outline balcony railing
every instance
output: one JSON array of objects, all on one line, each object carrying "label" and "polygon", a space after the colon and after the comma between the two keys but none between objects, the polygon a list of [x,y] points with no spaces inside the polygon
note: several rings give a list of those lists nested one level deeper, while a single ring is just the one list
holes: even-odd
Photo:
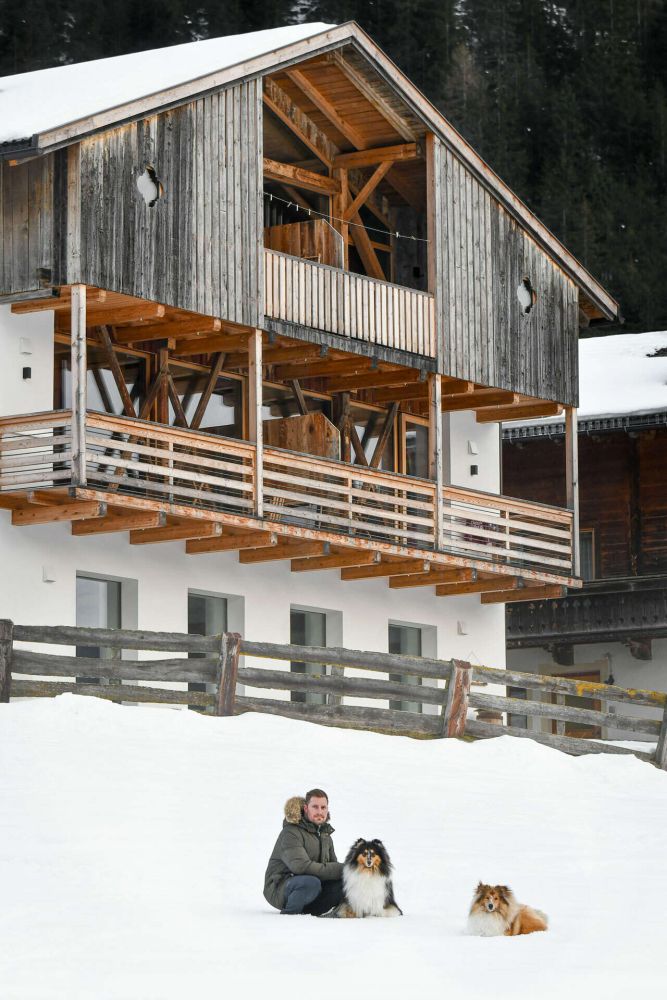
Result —
[{"label": "balcony railing", "polygon": [[431,294],[396,285],[271,250],[265,249],[265,314],[270,318],[429,357],[436,356],[435,336],[434,299]]},{"label": "balcony railing", "polygon": [[460,557],[462,564],[505,573],[521,569],[522,575],[553,582],[567,582],[572,572],[572,516],[570,511],[450,486],[443,487],[443,505],[437,505],[434,482],[337,461],[266,447],[262,467],[258,474],[255,444],[140,420],[88,412],[85,423],[85,478],[77,483],[72,470],[77,466],[72,449],[72,416],[68,410],[0,420],[0,492],[11,493],[75,485],[124,496],[217,512],[232,524],[252,523],[259,493],[263,496],[264,526],[285,525],[307,537],[343,543],[352,538],[367,548],[407,556],[439,552]]}]

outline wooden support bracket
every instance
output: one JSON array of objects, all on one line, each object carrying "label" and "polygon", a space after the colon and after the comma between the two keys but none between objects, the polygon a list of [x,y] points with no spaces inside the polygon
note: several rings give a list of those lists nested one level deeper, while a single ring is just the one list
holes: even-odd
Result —
[{"label": "wooden support bracket", "polygon": [[126,512],[122,513],[111,513],[105,517],[79,521],[73,521],[71,527],[71,533],[78,536],[108,533],[120,531],[129,531],[136,529],[158,528],[166,525],[166,514],[159,512]]},{"label": "wooden support bracket", "polygon": [[139,544],[166,542],[178,540],[216,537],[222,535],[222,526],[221,522],[199,521],[194,519],[185,523],[168,525],[164,527],[152,528],[130,532],[130,543],[134,545]]},{"label": "wooden support bracket", "polygon": [[27,525],[48,523],[69,520],[81,520],[93,518],[100,518],[106,516],[107,510],[107,504],[95,501],[80,501],[72,503],[56,504],[49,506],[31,506],[12,510],[12,525]]},{"label": "wooden support bracket", "polygon": [[314,570],[339,569],[346,567],[368,567],[380,562],[380,553],[371,551],[357,551],[352,550],[342,553],[335,553],[325,556],[318,556],[311,558],[304,558],[292,559],[291,568],[293,572],[298,572]]},{"label": "wooden support bracket", "polygon": [[276,546],[278,542],[278,535],[272,531],[252,531],[235,534],[223,534],[219,537],[194,539],[186,542],[186,554],[192,554],[231,551],[246,549],[264,548]]}]

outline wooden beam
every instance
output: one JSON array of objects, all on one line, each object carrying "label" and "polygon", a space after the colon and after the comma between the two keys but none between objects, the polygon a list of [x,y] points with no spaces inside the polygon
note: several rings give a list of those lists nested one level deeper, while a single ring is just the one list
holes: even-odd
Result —
[{"label": "wooden beam", "polygon": [[190,425],[191,429],[198,430],[200,426],[212,394],[216,386],[225,358],[224,353],[220,352],[215,356],[206,385],[201,395]]},{"label": "wooden beam", "polygon": [[413,160],[421,158],[423,154],[416,142],[395,145],[362,150],[357,152],[337,154],[333,161],[333,167],[350,169],[367,167],[377,164],[387,164],[389,169],[395,162]]},{"label": "wooden beam", "polygon": [[371,468],[379,469],[380,465],[384,453],[392,431],[395,425],[399,407],[399,403],[393,403],[387,413],[369,464]]},{"label": "wooden beam", "polygon": [[398,576],[389,580],[390,589],[403,589],[418,586],[428,586],[440,584],[448,584],[474,582],[477,577],[477,570],[465,568],[447,570],[443,569],[437,569],[432,565],[431,571],[427,573],[408,576]]},{"label": "wooden beam", "polygon": [[278,545],[278,536],[275,532],[259,530],[230,534],[223,533],[220,537],[205,539],[195,539],[186,542],[186,554],[197,554],[269,547]]},{"label": "wooden beam", "polygon": [[359,355],[342,361],[334,360],[320,362],[316,360],[299,365],[279,365],[274,368],[274,378],[280,381],[287,381],[293,379],[307,379],[335,375],[340,375],[368,371],[373,362],[372,358],[363,355]]},{"label": "wooden beam", "polygon": [[351,234],[356,248],[361,258],[364,267],[368,275],[378,280],[386,281],[386,277],[361,218],[357,212],[350,221],[354,224],[351,227]]},{"label": "wooden beam", "polygon": [[86,337],[87,315],[87,287],[83,284],[74,284],[71,290],[71,327],[70,360],[72,408],[71,429],[71,475],[73,485],[86,486],[86,439],[87,387],[87,341]]},{"label": "wooden beam", "polygon": [[392,164],[389,160],[379,165],[351,203],[345,209],[342,217],[343,221],[347,223],[356,215],[358,211],[366,202],[371,193],[376,189],[379,184],[391,168]]},{"label": "wooden beam", "polygon": [[[407,383],[418,382],[422,377],[422,373],[416,369],[405,368],[401,369],[383,370],[379,369],[344,378],[327,378],[326,391],[331,392],[350,392],[358,389],[392,385],[403,385]],[[421,382],[424,387],[426,387],[426,382]]]},{"label": "wooden beam", "polygon": [[529,601],[536,601],[561,598],[565,596],[567,592],[567,587],[558,585],[549,585],[540,587],[536,586],[527,587],[514,591],[506,591],[487,593],[481,594],[481,603],[486,604],[518,602]]},{"label": "wooden beam", "polygon": [[512,406],[518,403],[520,399],[520,395],[509,391],[488,388],[457,394],[449,394],[442,397],[442,411],[456,411],[473,409],[485,407]]},{"label": "wooden beam", "polygon": [[326,195],[332,195],[339,192],[339,184],[335,178],[319,174],[294,165],[281,163],[268,158],[263,160],[264,179],[281,183],[286,182],[296,187]]},{"label": "wooden beam", "polygon": [[183,340],[176,342],[173,353],[181,357],[185,357],[203,354],[236,351],[241,350],[249,334],[248,330],[235,335],[221,335]]},{"label": "wooden beam", "polygon": [[253,489],[254,512],[257,517],[263,517],[264,506],[263,493],[263,422],[262,418],[263,402],[262,357],[263,342],[261,329],[256,329],[248,342],[249,365],[248,370],[248,432],[249,440],[255,443],[255,460],[253,470]]},{"label": "wooden beam", "polygon": [[289,382],[296,400],[300,415],[305,416],[309,412],[306,398],[300,385],[299,380],[295,379]]},{"label": "wooden beam", "polygon": [[222,320],[211,317],[200,317],[179,319],[175,317],[166,317],[164,322],[160,324],[152,324],[116,329],[115,334],[116,342],[120,344],[130,344],[141,341],[149,341],[163,339],[177,338],[189,334],[197,333],[209,335],[220,331],[222,327]]},{"label": "wooden beam", "polygon": [[435,483],[435,547],[441,551],[445,546],[444,527],[445,523],[444,514],[444,455],[442,405],[442,380],[441,375],[433,373],[428,375],[428,415],[429,421],[428,432],[429,477]]},{"label": "wooden beam", "polygon": [[559,415],[562,411],[562,403],[545,402],[490,408],[484,409],[477,413],[477,422],[510,421]]},{"label": "wooden beam", "polygon": [[348,223],[344,221],[345,211],[349,203],[350,195],[349,176],[347,170],[341,169],[332,169],[332,175],[340,185],[340,193],[334,196],[330,200],[331,225],[340,235],[342,242],[343,261],[341,265],[344,270],[349,270],[349,247],[351,238]]},{"label": "wooden beam", "polygon": [[138,305],[119,307],[107,303],[88,309],[88,326],[97,326],[107,324],[114,326],[130,322],[139,322],[164,318],[166,311],[166,306],[157,303],[146,301]]},{"label": "wooden beam", "polygon": [[368,467],[368,460],[351,416],[348,415],[347,425],[350,443],[355,454],[356,463]]},{"label": "wooden beam", "polygon": [[381,562],[376,564],[341,570],[341,579],[346,581],[390,577],[397,577],[403,575],[428,573],[430,563],[425,560],[405,559],[392,562]]},{"label": "wooden beam", "polygon": [[12,513],[12,524],[18,526],[39,524],[104,517],[107,511],[107,503],[92,501],[79,501],[72,503],[55,504],[50,506],[32,505],[24,508],[14,509]]},{"label": "wooden beam", "polygon": [[297,137],[310,150],[328,167],[332,166],[333,159],[339,150],[312,120],[309,116],[298,107],[284,90],[269,77],[264,77],[264,85],[263,98],[265,104]]},{"label": "wooden beam", "polygon": [[358,149],[366,149],[370,144],[360,132],[341,117],[333,105],[324,95],[308,78],[303,71],[294,68],[286,70],[286,75],[305,96],[309,99],[337,130],[341,134]]},{"label": "wooden beam", "polygon": [[138,417],[142,420],[148,419],[151,410],[164,381],[168,374],[168,364],[163,364],[155,376],[148,390],[140,411]]},{"label": "wooden beam", "polygon": [[341,569],[345,567],[368,567],[380,562],[380,553],[372,550],[350,550],[346,552],[308,558],[298,558],[291,561],[291,572],[299,572],[317,570]]},{"label": "wooden beam", "polygon": [[126,513],[111,513],[105,517],[79,521],[73,521],[71,525],[71,533],[78,536],[100,534],[138,529],[163,527],[166,523],[166,515],[161,512],[130,512]]},{"label": "wooden beam", "polygon": [[404,385],[389,385],[383,388],[377,388],[373,395],[374,401],[378,403],[391,402],[401,402],[415,400],[421,400],[426,401],[428,398],[428,385],[427,381],[415,381],[410,384]]},{"label": "wooden beam", "polygon": [[105,326],[97,327],[97,334],[121,399],[125,415],[132,418],[136,417],[136,413],[134,405],[127,388],[126,382],[115,352],[114,346],[112,342],[109,329]]},{"label": "wooden beam", "polygon": [[251,564],[265,561],[324,555],[329,554],[329,543],[313,541],[299,541],[291,542],[284,541],[273,547],[259,548],[251,550],[240,550],[239,555],[239,562],[245,564]]},{"label": "wooden beam", "polygon": [[221,522],[201,521],[193,520],[184,523],[167,525],[163,527],[132,531],[130,533],[130,544],[135,545],[176,541],[177,540],[218,537],[222,534],[222,526]]},{"label": "wooden beam", "polygon": [[166,380],[169,398],[173,406],[176,425],[187,428],[188,424],[187,418],[184,411],[172,376],[169,371],[166,376]]},{"label": "wooden beam", "polygon": [[[15,303],[11,305],[11,313],[16,314],[22,314],[47,311],[70,311],[72,303],[71,291],[70,287],[63,287],[59,296],[52,296],[48,298]],[[87,303],[104,303],[108,297],[105,289],[87,288]]]},{"label": "wooden beam", "polygon": [[340,50],[335,50],[328,54],[328,59],[333,62],[356,88],[404,140],[412,143],[416,138],[415,132],[409,123],[394,109],[362,74],[346,60]]},{"label": "wooden beam", "polygon": [[515,577],[498,577],[495,579],[484,579],[471,582],[456,584],[445,584],[436,586],[436,596],[453,596],[465,594],[472,594],[490,592],[499,592],[516,590],[521,586],[521,581]]},{"label": "wooden beam", "polygon": [[[303,343],[302,345],[291,347],[270,347],[263,351],[262,365],[306,363],[313,358],[325,358],[328,351],[326,345]],[[225,365],[227,369],[246,368],[249,362],[247,350],[227,354]]]}]

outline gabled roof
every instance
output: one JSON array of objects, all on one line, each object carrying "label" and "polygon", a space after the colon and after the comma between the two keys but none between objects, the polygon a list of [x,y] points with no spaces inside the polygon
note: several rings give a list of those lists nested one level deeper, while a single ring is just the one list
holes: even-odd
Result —
[{"label": "gabled roof", "polygon": [[497,175],[454,128],[354,21],[337,26],[320,23],[302,24],[201,41],[117,57],[49,69],[0,79],[0,159],[36,155],[76,142],[83,137],[177,105],[240,80],[265,75],[344,45],[352,45],[368,60],[377,74],[404,100],[414,114],[464,161],[465,165],[579,287],[595,309],[611,320],[620,319],[620,306]]}]

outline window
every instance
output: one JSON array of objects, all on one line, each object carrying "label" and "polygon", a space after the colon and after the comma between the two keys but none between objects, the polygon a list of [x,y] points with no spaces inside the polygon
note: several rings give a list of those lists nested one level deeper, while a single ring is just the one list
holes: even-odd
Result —
[{"label": "window", "polygon": [[594,529],[588,529],[579,532],[580,558],[580,576],[586,582],[596,578],[595,567]]},{"label": "window", "polygon": [[[388,648],[389,653],[394,654],[422,657],[422,631],[420,627],[389,623]],[[389,707],[397,710],[421,713],[422,709],[422,703],[416,701],[390,700]],[[417,686],[421,685],[422,678],[406,675],[390,674],[390,680],[393,681]]]},{"label": "window", "polygon": [[[227,599],[220,596],[190,591],[188,591],[188,634],[195,635],[216,635],[228,630],[228,606]],[[204,682],[188,682],[188,691],[215,691],[215,685],[208,685]],[[204,657],[204,653],[191,652],[188,657],[194,659]],[[189,706],[190,710],[203,711],[196,706]]]},{"label": "window", "polygon": [[[290,642],[297,645],[323,647],[327,646],[327,616],[326,612],[296,609],[291,609],[290,616]],[[314,692],[291,691],[291,702],[304,703],[314,705],[324,705],[326,701],[326,695]],[[306,663],[299,661],[291,661],[290,668],[292,672],[300,674],[321,674],[327,671],[322,665]]]},{"label": "window", "polygon": [[[523,714],[508,713],[508,726],[523,729],[528,729],[528,716]],[[511,687],[507,687],[507,696],[514,699],[527,700],[527,691],[525,688]]]},{"label": "window", "polygon": [[[350,412],[352,420],[366,458],[369,463],[373,457],[384,427],[388,414],[387,410],[357,404],[350,407]],[[396,467],[395,454],[395,428],[392,428],[383,448],[379,468],[385,471],[395,471]],[[356,463],[354,449],[352,453]]]},{"label": "window", "polygon": [[421,418],[406,415],[402,419],[402,427],[403,431],[402,440],[403,451],[402,462],[402,472],[408,475],[426,479],[429,478],[429,458],[428,421]]},{"label": "window", "polygon": [[[121,582],[117,580],[110,580],[77,573],[76,584],[76,626],[96,628],[121,628]],[[119,656],[119,651],[104,647],[90,646],[78,646],[76,650],[76,656],[97,659],[111,659]],[[76,676],[76,683],[99,684],[101,679],[87,676]]]}]

